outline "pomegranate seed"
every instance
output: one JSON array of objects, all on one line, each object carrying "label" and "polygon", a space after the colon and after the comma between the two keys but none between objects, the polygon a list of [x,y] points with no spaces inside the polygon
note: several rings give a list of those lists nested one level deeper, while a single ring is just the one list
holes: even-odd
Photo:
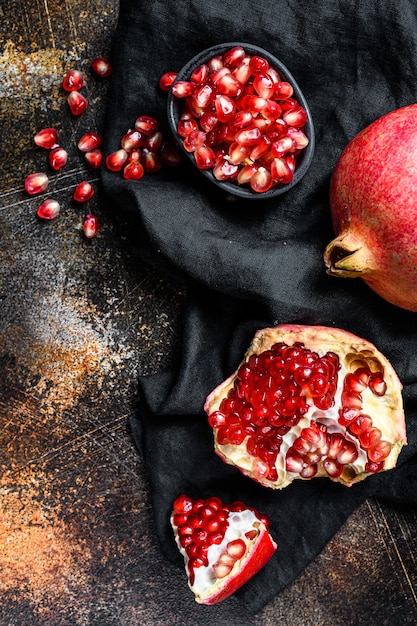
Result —
[{"label": "pomegranate seed", "polygon": [[239,172],[237,180],[238,180],[239,184],[243,184],[250,183],[250,181],[252,177],[256,172],[259,168],[259,164],[254,163],[253,164],[243,167]]},{"label": "pomegranate seed", "polygon": [[246,551],[246,546],[245,542],[241,539],[235,539],[237,540],[230,541],[227,545],[226,550],[229,555],[236,560],[241,559]]},{"label": "pomegranate seed", "polygon": [[293,177],[293,173],[285,160],[281,158],[274,158],[271,163],[270,169],[272,178],[275,182],[283,184],[288,184],[292,181]]},{"label": "pomegranate seed", "polygon": [[161,169],[162,163],[158,155],[154,152],[145,148],[144,148],[142,152],[142,159],[141,161],[143,166],[146,173],[155,173]]},{"label": "pomegranate seed", "polygon": [[290,126],[299,128],[303,127],[306,123],[308,118],[305,109],[299,106],[283,113],[282,117],[285,122]]},{"label": "pomegranate seed", "polygon": [[238,166],[233,164],[223,158],[219,160],[216,158],[216,162],[213,168],[213,174],[217,180],[223,180],[232,179],[238,172]]},{"label": "pomegranate seed", "polygon": [[206,144],[203,143],[200,147],[195,150],[194,155],[197,167],[203,170],[212,168],[214,166],[216,159],[214,151]]},{"label": "pomegranate seed", "polygon": [[122,137],[120,143],[121,148],[127,151],[131,151],[144,145],[146,136],[141,131],[129,129]]},{"label": "pomegranate seed", "polygon": [[223,54],[223,62],[226,67],[233,68],[237,66],[246,56],[246,52],[242,46],[235,46]]},{"label": "pomegranate seed", "polygon": [[256,75],[259,74],[265,73],[269,68],[269,64],[267,60],[259,55],[254,55],[250,60],[249,65],[252,73]]},{"label": "pomegranate seed", "polygon": [[391,443],[384,440],[381,440],[375,445],[368,449],[368,456],[369,460],[375,463],[379,463],[387,458],[391,451],[392,447]]},{"label": "pomegranate seed", "polygon": [[387,386],[383,378],[383,374],[380,372],[375,372],[370,375],[369,380],[369,387],[374,394],[381,397],[385,395],[387,388]]},{"label": "pomegranate seed", "polygon": [[271,148],[272,156],[280,158],[288,152],[292,150],[294,145],[291,137],[287,135],[287,136],[272,142]]},{"label": "pomegranate seed", "polygon": [[141,162],[137,161],[133,161],[125,165],[123,169],[123,178],[130,180],[140,180],[144,175],[144,168]]},{"label": "pomegranate seed", "polygon": [[236,165],[242,163],[246,159],[248,159],[251,153],[250,147],[241,145],[235,142],[230,144],[228,156],[228,161],[231,163]]},{"label": "pomegranate seed", "polygon": [[278,100],[285,100],[292,97],[293,93],[293,88],[291,84],[284,81],[274,83],[274,97]]},{"label": "pomegranate seed", "polygon": [[88,100],[82,94],[77,91],[71,91],[67,99],[68,104],[72,114],[77,116],[84,113],[88,107]]},{"label": "pomegranate seed", "polygon": [[194,90],[194,84],[189,81],[177,81],[173,83],[171,90],[173,95],[178,98],[184,98],[188,97],[192,95]]},{"label": "pomegranate seed", "polygon": [[245,85],[250,78],[252,74],[249,63],[250,60],[248,56],[245,56],[242,60],[232,72],[235,77],[241,84]]},{"label": "pomegranate seed", "polygon": [[372,427],[367,430],[359,434],[359,441],[362,447],[366,449],[370,448],[376,445],[380,440],[382,436],[381,430],[375,427]]},{"label": "pomegranate seed", "polygon": [[223,67],[223,57],[220,53],[211,58],[207,63],[208,67],[211,72],[214,72]]},{"label": "pomegranate seed", "polygon": [[254,114],[258,113],[264,109],[267,104],[267,99],[260,96],[254,95],[245,95],[240,101],[240,105],[243,110],[248,111]]},{"label": "pomegranate seed", "polygon": [[91,151],[84,154],[84,157],[89,166],[93,169],[99,169],[102,163],[103,155],[101,150],[97,149]]},{"label": "pomegranate seed", "polygon": [[48,159],[50,166],[55,170],[59,170],[66,165],[68,159],[68,155],[65,149],[58,147],[56,147],[49,152]]},{"label": "pomegranate seed", "polygon": [[91,131],[84,134],[79,140],[77,145],[79,150],[83,152],[89,152],[96,149],[101,145],[102,141],[101,137],[96,133]]},{"label": "pomegranate seed", "polygon": [[146,137],[144,145],[146,148],[152,152],[157,152],[161,146],[163,137],[161,131],[157,131],[153,133],[153,134]]},{"label": "pomegranate seed", "polygon": [[195,130],[197,131],[192,131],[184,138],[183,145],[185,149],[189,152],[193,152],[199,148],[205,143],[206,139],[206,132]]},{"label": "pomegranate seed", "polygon": [[163,142],[160,151],[160,158],[161,162],[169,166],[177,166],[180,161],[180,156],[176,149],[172,145],[171,143],[167,142]]},{"label": "pomegranate seed", "polygon": [[123,167],[128,157],[128,152],[122,148],[109,154],[106,158],[105,162],[108,169],[112,171],[120,171]]},{"label": "pomegranate seed", "polygon": [[[186,137],[191,131],[198,131],[199,129],[198,125],[195,119],[191,118],[193,119],[182,119],[178,122],[177,129],[178,134],[182,137]],[[217,122],[217,117],[216,120]]]},{"label": "pomegranate seed", "polygon": [[75,201],[82,203],[88,201],[93,197],[94,193],[94,189],[91,184],[87,181],[81,181],[76,187],[74,191],[73,197]]},{"label": "pomegranate seed", "polygon": [[209,72],[209,68],[206,64],[202,64],[193,70],[190,77],[190,82],[191,82],[197,85],[201,85],[202,83],[206,82]]},{"label": "pomegranate seed", "polygon": [[52,220],[56,218],[60,211],[60,205],[56,200],[52,199],[48,199],[43,201],[39,207],[38,206],[37,215],[40,219],[47,220]]},{"label": "pomegranate seed", "polygon": [[57,147],[58,137],[58,132],[53,128],[44,128],[37,132],[34,137],[34,141],[36,145],[43,148],[50,149]]},{"label": "pomegranate seed", "polygon": [[84,77],[82,72],[78,70],[69,70],[63,80],[62,85],[65,91],[71,92],[80,90],[84,85]]},{"label": "pomegranate seed", "polygon": [[25,181],[25,188],[27,193],[31,195],[35,195],[43,192],[47,189],[49,182],[48,176],[45,173],[40,172],[28,175]]},{"label": "pomegranate seed", "polygon": [[226,95],[221,94],[216,96],[214,103],[216,113],[217,117],[220,122],[226,122],[230,120],[233,116],[235,112],[236,108],[234,103],[232,99]]},{"label": "pomegranate seed", "polygon": [[264,192],[270,189],[273,182],[271,174],[266,168],[260,167],[253,175],[250,180],[250,186],[252,190],[258,193]]},{"label": "pomegranate seed", "polygon": [[91,62],[91,67],[94,73],[100,78],[108,78],[112,73],[112,66],[108,59],[101,57],[97,57]]},{"label": "pomegranate seed", "polygon": [[302,130],[294,128],[288,128],[288,135],[291,139],[293,143],[293,150],[303,150],[308,145],[309,141],[307,137]]},{"label": "pomegranate seed", "polygon": [[150,135],[159,130],[159,126],[158,122],[154,117],[142,115],[136,119],[135,124],[135,129],[139,131],[145,135]]},{"label": "pomegranate seed", "polygon": [[208,84],[203,84],[193,91],[192,99],[196,106],[204,108],[208,106],[213,97],[214,91],[212,87]]},{"label": "pomegranate seed", "polygon": [[166,72],[160,77],[159,82],[159,86],[161,90],[165,91],[169,91],[177,76],[177,72],[169,71],[170,72]]},{"label": "pomegranate seed", "polygon": [[243,90],[243,86],[237,78],[230,73],[224,75],[217,81],[216,86],[218,93],[225,95],[231,98],[236,98],[240,96]]},{"label": "pomegranate seed", "polygon": [[257,74],[253,82],[253,86],[255,91],[259,96],[268,100],[273,97],[274,93],[274,84],[272,78],[267,74]]},{"label": "pomegranate seed", "polygon": [[359,454],[358,451],[353,443],[349,441],[345,441],[337,455],[337,460],[340,464],[344,465],[354,463],[357,459]]},{"label": "pomegranate seed", "polygon": [[326,471],[328,475],[334,478],[340,476],[343,470],[343,466],[336,460],[331,458],[326,458],[323,462],[323,466]]},{"label": "pomegranate seed", "polygon": [[251,127],[246,127],[237,133],[234,138],[237,143],[243,146],[252,146],[258,143],[261,137],[261,133],[259,129],[253,126]]},{"label": "pomegranate seed", "polygon": [[94,238],[98,234],[99,226],[99,222],[98,217],[92,214],[87,214],[84,220],[83,225],[83,230],[85,237],[89,239]]}]

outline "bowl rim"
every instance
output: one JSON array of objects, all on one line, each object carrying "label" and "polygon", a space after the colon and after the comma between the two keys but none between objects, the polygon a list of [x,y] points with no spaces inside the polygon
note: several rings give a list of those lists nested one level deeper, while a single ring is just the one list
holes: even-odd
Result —
[{"label": "bowl rim", "polygon": [[193,154],[185,150],[177,132],[177,125],[182,104],[181,99],[175,97],[172,93],[172,85],[168,93],[167,108],[168,123],[172,134],[176,138],[179,147],[199,172],[219,188],[228,193],[249,200],[261,200],[282,195],[296,185],[305,175],[311,164],[315,149],[315,132],[310,107],[301,89],[289,69],[273,54],[255,44],[244,42],[227,42],[217,44],[202,50],[189,60],[179,71],[173,84],[178,81],[188,79],[194,69],[217,54],[222,54],[233,47],[242,46],[250,55],[257,54],[267,59],[269,63],[277,69],[283,79],[292,85],[295,97],[299,103],[306,111],[308,118],[305,127],[305,133],[309,139],[309,143],[301,154],[292,180],[289,184],[275,186],[265,192],[258,193],[248,188],[226,180],[221,182],[215,178],[211,170],[200,170],[194,163]]}]

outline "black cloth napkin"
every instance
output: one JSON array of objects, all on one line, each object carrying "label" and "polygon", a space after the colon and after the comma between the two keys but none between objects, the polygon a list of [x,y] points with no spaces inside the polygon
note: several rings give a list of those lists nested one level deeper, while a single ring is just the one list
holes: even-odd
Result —
[{"label": "black cloth napkin", "polygon": [[[147,262],[162,274],[186,285],[181,351],[169,370],[139,380],[139,408],[131,420],[132,431],[147,467],[153,500],[156,530],[165,556],[183,566],[168,522],[173,501],[182,491],[196,497],[218,495],[226,501],[241,500],[270,515],[272,532],[280,547],[271,562],[236,594],[255,613],[287,586],[320,551],[353,511],[368,497],[376,496],[387,501],[415,505],[417,498],[417,315],[387,304],[361,281],[327,277],[322,258],[323,249],[333,237],[328,201],[329,176],[346,143],[369,123],[389,111],[417,101],[417,8],[414,1],[374,0],[351,2],[262,0],[156,1],[121,0],[113,57],[114,70],[105,126],[106,151],[117,150],[121,137],[141,113],[157,117],[167,137],[166,95],[157,88],[160,75],[167,70],[178,71],[189,59],[203,49],[222,42],[248,42],[269,50],[290,69],[309,102],[316,132],[316,148],[312,166],[302,181],[282,197],[254,202],[228,197],[212,186],[184,160],[178,168],[167,168],[136,183],[123,180],[120,175],[102,172],[106,200],[116,219],[120,217],[141,262]],[[202,408],[207,394],[236,368],[256,330],[279,322],[339,326],[371,341],[391,360],[403,383],[409,445],[403,449],[397,468],[349,488],[325,480],[297,481],[281,492],[261,487],[221,461],[213,452],[212,435]]]}]

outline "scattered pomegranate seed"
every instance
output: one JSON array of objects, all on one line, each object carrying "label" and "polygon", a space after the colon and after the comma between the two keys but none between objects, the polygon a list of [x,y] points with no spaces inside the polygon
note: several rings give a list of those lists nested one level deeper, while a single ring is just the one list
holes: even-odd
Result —
[{"label": "scattered pomegranate seed", "polygon": [[57,147],[52,149],[49,153],[48,158],[49,163],[52,168],[57,171],[66,165],[68,158],[68,154],[66,150],[60,147]]},{"label": "scattered pomegranate seed", "polygon": [[160,158],[158,154],[146,148],[142,149],[142,154],[141,161],[143,166],[146,173],[155,173],[161,169],[162,165]]},{"label": "scattered pomegranate seed", "polygon": [[108,169],[112,171],[121,171],[128,157],[128,153],[125,149],[121,148],[120,149],[109,154],[106,158],[105,162]]},{"label": "scattered pomegranate seed", "polygon": [[123,178],[130,180],[140,180],[144,175],[145,171],[143,166],[140,161],[132,161],[126,165],[123,169]]},{"label": "scattered pomegranate seed", "polygon": [[85,237],[89,239],[93,238],[97,235],[99,228],[99,221],[98,217],[92,214],[87,214],[84,220],[83,225],[83,230]]},{"label": "scattered pomegranate seed", "polygon": [[93,197],[94,193],[94,189],[91,184],[87,181],[81,181],[76,187],[74,191],[73,197],[75,201],[82,203],[88,201]]},{"label": "scattered pomegranate seed", "polygon": [[178,152],[171,143],[167,142],[163,142],[161,146],[160,153],[160,158],[162,163],[172,167],[178,165],[180,161],[180,156]]},{"label": "scattered pomegranate seed", "polygon": [[41,220],[52,220],[57,217],[60,211],[60,205],[56,200],[52,199],[48,199],[43,201],[39,207],[38,206],[37,215]]},{"label": "scattered pomegranate seed", "polygon": [[58,132],[53,128],[48,127],[40,130],[35,134],[34,139],[35,144],[40,147],[47,149],[51,149],[57,147],[58,143]]},{"label": "scattered pomegranate seed", "polygon": [[68,71],[63,80],[62,85],[64,89],[69,92],[78,91],[85,85],[83,73],[80,70],[72,70]]},{"label": "scattered pomegranate seed", "polygon": [[86,110],[88,106],[88,100],[82,94],[77,91],[71,91],[67,99],[68,104],[72,114],[77,116],[83,114]]},{"label": "scattered pomegranate seed", "polygon": [[91,67],[94,73],[100,78],[108,78],[112,73],[112,66],[108,59],[101,57],[97,57],[91,62]]},{"label": "scattered pomegranate seed", "polygon": [[133,150],[144,145],[146,135],[138,130],[129,129],[122,138],[120,143],[121,147],[127,151]]},{"label": "scattered pomegranate seed", "polygon": [[91,131],[84,134],[79,140],[77,146],[80,151],[85,152],[89,152],[96,149],[101,145],[102,141],[101,137],[95,132]]},{"label": "scattered pomegranate seed", "polygon": [[162,75],[159,80],[159,86],[161,90],[165,91],[169,91],[169,90],[176,79],[177,75],[177,72],[174,72],[170,71],[172,72],[167,72]]},{"label": "scattered pomegranate seed", "polygon": [[144,115],[140,115],[135,122],[135,129],[141,132],[146,135],[150,135],[159,130],[159,124],[157,120],[153,117]]},{"label": "scattered pomegranate seed", "polygon": [[99,169],[102,163],[103,155],[101,150],[100,149],[96,149],[91,151],[84,154],[85,159],[89,166],[93,169]]},{"label": "scattered pomegranate seed", "polygon": [[47,189],[49,182],[48,176],[45,173],[39,172],[28,175],[25,181],[25,188],[27,193],[31,195],[35,195],[39,194],[43,192]]}]

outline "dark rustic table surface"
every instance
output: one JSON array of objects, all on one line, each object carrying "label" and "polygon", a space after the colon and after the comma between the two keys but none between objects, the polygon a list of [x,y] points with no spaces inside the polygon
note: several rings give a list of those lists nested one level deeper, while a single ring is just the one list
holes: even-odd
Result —
[{"label": "dark rustic table surface", "polygon": [[[0,239],[0,626],[76,625],[241,626],[321,626],[417,624],[417,511],[390,507],[375,500],[366,502],[350,519],[321,554],[298,579],[258,615],[252,616],[233,597],[214,607],[197,606],[186,584],[185,573],[162,558],[154,533],[146,473],[128,430],[127,417],[135,405],[137,374],[156,372],[166,365],[176,349],[183,294],[178,287],[139,263],[125,244],[123,235],[100,206],[99,175],[87,169],[75,143],[86,130],[101,130],[108,83],[95,79],[89,70],[92,58],[109,53],[118,14],[117,0],[4,0],[1,4],[0,100],[1,116]],[[55,126],[70,156],[66,168],[51,177],[50,190],[61,204],[60,217],[49,223],[39,221],[35,214],[40,200],[24,193],[24,179],[30,173],[45,169],[46,153],[34,145],[33,136],[41,127]],[[86,73],[89,110],[77,119],[70,115],[61,86],[64,74],[73,67]],[[85,240],[80,229],[85,210],[71,200],[73,191],[79,180],[90,180],[98,191],[87,208],[101,217],[102,226],[98,238]]]}]

